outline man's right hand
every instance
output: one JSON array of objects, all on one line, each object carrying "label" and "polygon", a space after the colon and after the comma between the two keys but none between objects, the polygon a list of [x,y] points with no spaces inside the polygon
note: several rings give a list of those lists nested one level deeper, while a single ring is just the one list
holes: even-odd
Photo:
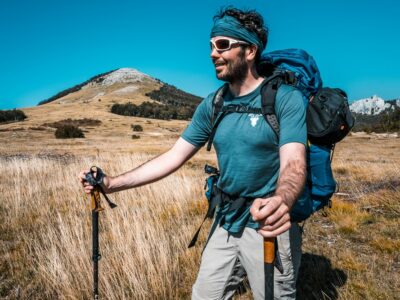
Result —
[{"label": "man's right hand", "polygon": [[[83,170],[79,173],[78,178],[81,183],[85,193],[89,195],[90,195],[94,187],[87,182],[86,179],[86,174],[89,173],[90,173],[90,169],[85,169],[87,170]],[[109,187],[110,179],[106,174],[103,179],[103,181],[101,185],[103,189],[104,193],[110,193]],[[95,177],[97,176],[96,172],[94,172],[93,176]]]}]

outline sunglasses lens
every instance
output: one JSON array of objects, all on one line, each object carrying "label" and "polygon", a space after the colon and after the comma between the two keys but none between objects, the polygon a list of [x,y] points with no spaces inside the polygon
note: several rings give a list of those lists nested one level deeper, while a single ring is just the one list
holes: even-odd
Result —
[{"label": "sunglasses lens", "polygon": [[216,48],[219,50],[224,50],[229,49],[230,45],[230,41],[226,39],[220,39],[215,41]]}]

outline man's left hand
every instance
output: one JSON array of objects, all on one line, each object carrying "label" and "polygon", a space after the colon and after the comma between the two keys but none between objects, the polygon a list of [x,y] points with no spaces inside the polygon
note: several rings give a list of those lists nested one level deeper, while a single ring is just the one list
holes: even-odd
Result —
[{"label": "man's left hand", "polygon": [[254,220],[260,224],[260,227],[258,231],[262,236],[267,237],[275,237],[288,230],[291,226],[290,218],[289,209],[288,205],[284,202],[281,196],[273,196],[268,198],[259,198],[255,199],[250,209],[250,212]]}]

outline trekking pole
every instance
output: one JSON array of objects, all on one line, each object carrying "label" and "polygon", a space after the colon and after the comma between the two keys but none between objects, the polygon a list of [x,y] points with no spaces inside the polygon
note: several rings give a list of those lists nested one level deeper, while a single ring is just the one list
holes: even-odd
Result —
[{"label": "trekking pole", "polygon": [[[91,193],[91,199],[92,221],[92,249],[93,271],[93,299],[98,300],[99,298],[98,284],[99,274],[99,265],[98,263],[101,257],[99,246],[99,212],[105,209],[101,206],[101,200],[100,193],[102,193],[111,208],[115,208],[116,206],[106,195],[103,190],[100,184],[101,184],[105,175],[100,168],[94,166],[90,169],[90,173],[87,173],[85,179],[88,183],[94,187]],[[96,176],[93,175],[96,171]]]},{"label": "trekking pole", "polygon": [[93,271],[93,299],[99,299],[98,286],[98,278],[99,276],[98,263],[101,257],[99,250],[99,211],[105,210],[101,205],[100,200],[100,196],[99,192],[96,187],[91,193],[92,213],[92,249]]},{"label": "trekking pole", "polygon": [[273,300],[274,298],[274,271],[275,249],[275,238],[268,238],[264,237],[264,265],[265,287],[265,300]]}]

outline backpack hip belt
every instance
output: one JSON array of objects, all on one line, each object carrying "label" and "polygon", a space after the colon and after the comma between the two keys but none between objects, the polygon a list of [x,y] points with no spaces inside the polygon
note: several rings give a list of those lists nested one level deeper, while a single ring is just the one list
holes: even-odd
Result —
[{"label": "backpack hip belt", "polygon": [[[212,190],[208,199],[208,209],[206,214],[203,220],[198,229],[194,235],[188,247],[189,248],[193,247],[196,243],[201,229],[203,224],[208,217],[210,219],[214,217],[215,213],[217,207],[221,207],[228,203],[229,207],[227,213],[247,207],[251,205],[254,199],[249,197],[235,197],[228,194],[224,192],[216,186],[216,178],[211,178],[214,176],[210,176],[210,177],[206,179],[206,187],[208,186],[207,181],[211,180],[214,181],[213,185]],[[224,215],[218,222],[224,224]]]},{"label": "backpack hip belt", "polygon": [[[231,195],[225,192],[217,187],[217,182],[220,175],[218,169],[205,164],[205,172],[212,175],[207,178],[205,186],[207,201],[208,199],[208,209],[206,214],[203,220],[198,229],[194,235],[188,247],[189,248],[193,247],[197,241],[201,228],[203,224],[207,218],[213,218],[217,207],[224,207],[227,203],[229,207],[226,212],[227,214],[236,210],[241,212],[249,207],[253,202],[255,198],[251,197],[240,197],[235,195]],[[222,215],[218,222],[223,225],[225,221],[225,215]],[[264,196],[265,197],[271,196],[274,193],[272,192]]]}]

